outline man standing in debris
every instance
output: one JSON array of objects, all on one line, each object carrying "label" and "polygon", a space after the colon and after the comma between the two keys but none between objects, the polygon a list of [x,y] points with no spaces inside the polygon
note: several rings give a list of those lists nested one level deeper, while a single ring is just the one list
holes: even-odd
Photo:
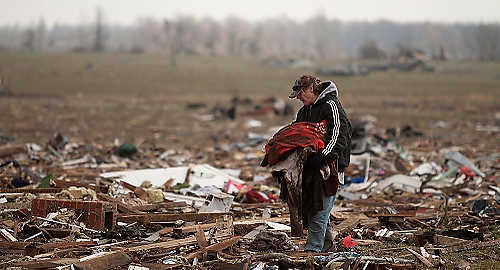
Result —
[{"label": "man standing in debris", "polygon": [[[325,147],[320,151],[310,154],[304,164],[302,175],[302,189],[303,211],[306,215],[308,234],[305,251],[321,252],[328,251],[333,245],[333,234],[330,219],[330,212],[333,207],[339,182],[343,184],[344,170],[349,164],[350,160],[351,136],[352,131],[350,122],[338,98],[338,91],[336,85],[331,81],[320,81],[316,76],[304,75],[296,80],[289,95],[289,98],[298,98],[304,105],[298,112],[294,123],[303,122],[319,123],[326,120],[326,133],[324,141]],[[323,171],[327,166],[333,176],[325,181]]]}]

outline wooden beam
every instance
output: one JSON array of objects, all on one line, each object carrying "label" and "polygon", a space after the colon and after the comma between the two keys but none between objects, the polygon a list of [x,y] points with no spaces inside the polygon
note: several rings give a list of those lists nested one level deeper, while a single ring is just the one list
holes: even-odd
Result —
[{"label": "wooden beam", "polygon": [[115,268],[121,266],[130,264],[132,260],[127,254],[121,251],[114,251],[116,252],[111,252],[107,254],[86,260],[82,261],[75,263],[75,265],[78,269],[93,270],[105,270]]},{"label": "wooden beam", "polygon": [[171,214],[152,214],[145,213],[143,214],[121,215],[118,216],[117,221],[129,223],[138,222],[148,223],[151,222],[170,222],[179,220],[190,221],[204,221],[216,219],[218,217],[228,213],[193,213]]},{"label": "wooden beam", "polygon": [[142,245],[129,248],[125,249],[130,252],[147,251],[153,249],[164,249],[169,250],[174,249],[178,247],[183,246],[195,244],[197,243],[196,238],[193,236],[184,239],[174,240],[163,242],[156,243],[152,244]]},{"label": "wooden beam", "polygon": [[170,202],[164,203],[150,204],[135,206],[129,207],[132,209],[133,209],[140,211],[151,211],[161,209],[165,209],[178,208],[185,207],[187,206],[186,202],[182,202],[184,201],[180,202]]},{"label": "wooden beam", "polygon": [[434,266],[431,262],[421,255],[412,249],[410,248],[406,248],[406,250],[407,250],[415,256],[424,264],[428,267],[432,267]]},{"label": "wooden beam", "polygon": [[236,243],[240,240],[241,236],[236,236],[229,239],[215,244],[207,247],[204,250],[189,254],[187,257],[189,259],[193,259],[196,257],[201,256],[204,252],[205,251],[220,251],[230,247]]}]

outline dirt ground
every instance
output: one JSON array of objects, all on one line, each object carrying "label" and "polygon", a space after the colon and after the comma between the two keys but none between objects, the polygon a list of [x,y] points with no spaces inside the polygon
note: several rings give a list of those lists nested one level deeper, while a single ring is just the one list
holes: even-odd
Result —
[{"label": "dirt ground", "polygon": [[[128,141],[140,147],[159,148],[203,153],[208,149],[247,140],[248,132],[265,133],[271,127],[284,125],[295,119],[293,114],[278,116],[272,113],[265,113],[270,98],[282,99],[297,110],[301,103],[287,98],[291,83],[300,74],[314,74],[314,70],[287,69],[264,66],[254,59],[215,58],[188,56],[180,56],[176,66],[170,66],[168,57],[163,55],[79,54],[12,54],[0,53],[0,75],[6,82],[0,96],[0,134],[13,138],[15,143],[36,143],[44,146],[57,131],[79,144],[111,144],[117,139],[122,142]],[[353,122],[369,115],[375,117],[377,129],[383,129],[408,126],[423,133],[423,137],[401,139],[400,143],[417,149],[420,143],[433,151],[452,146],[464,147],[466,156],[478,157],[500,152],[500,135],[496,127],[500,126],[500,63],[456,62],[435,62],[435,72],[415,71],[411,72],[389,71],[372,72],[366,76],[344,77],[319,77],[324,80],[334,80],[338,87],[342,103]],[[474,257],[479,269],[495,269],[500,252],[498,246],[473,251],[453,252],[446,256],[448,262],[465,257]],[[248,99],[248,103],[236,105],[236,116],[233,120],[222,115],[218,120],[206,121],[206,116],[214,112],[214,107],[227,111],[233,98]],[[394,248],[395,243],[389,243],[382,246],[368,247],[364,250],[374,255],[387,256],[387,249]],[[497,240],[500,226],[496,225],[488,230]],[[261,127],[249,127],[248,119],[262,121]],[[397,249],[389,254],[398,255]],[[451,263],[446,269],[455,267]]]},{"label": "dirt ground", "polygon": [[[296,100],[288,100],[287,95],[292,81],[301,73],[315,73],[311,70],[281,69],[262,66],[257,60],[222,58],[180,57],[176,67],[170,66],[167,56],[157,55],[77,54],[47,55],[2,53],[0,57],[0,75],[7,79],[9,91],[0,97],[0,120],[2,124],[0,131],[15,138],[17,142],[46,142],[56,131],[87,142],[108,142],[118,138],[122,140],[153,140],[158,143],[172,148],[196,145],[212,135],[229,130],[237,136],[239,128],[247,119],[263,120],[265,129],[272,125],[282,125],[291,121],[293,116],[277,117],[266,115],[246,117],[237,117],[235,121],[221,121],[207,122],[199,121],[197,117],[216,105],[228,107],[232,97],[251,98],[257,106],[260,100],[269,97],[281,98],[298,108],[301,103]],[[436,72],[373,72],[367,76],[320,78],[326,80],[333,80],[337,83],[343,104],[352,119],[368,114],[375,116],[380,127],[391,127],[409,125],[433,138],[449,140],[454,144],[475,141],[495,143],[496,138],[474,130],[477,125],[493,125],[496,113],[500,112],[500,63],[464,63],[435,62]],[[204,102],[208,107],[197,110],[186,110],[186,104]],[[248,107],[237,107],[237,114],[241,116],[252,108]],[[437,121],[448,122],[447,128],[434,128]]]}]

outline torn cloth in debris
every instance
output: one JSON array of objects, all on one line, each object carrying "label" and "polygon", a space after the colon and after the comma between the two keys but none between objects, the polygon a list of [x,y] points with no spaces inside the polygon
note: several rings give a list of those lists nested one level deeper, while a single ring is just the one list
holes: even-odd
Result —
[{"label": "torn cloth in debris", "polygon": [[266,155],[262,163],[262,166],[273,165],[282,160],[295,149],[300,148],[312,147],[314,150],[319,151],[325,147],[324,142],[324,138],[326,131],[326,120],[319,123],[303,122],[295,123],[287,126],[278,131],[269,141],[266,145],[265,148]]},{"label": "torn cloth in debris", "polygon": [[298,247],[295,243],[291,241],[287,234],[283,232],[266,231],[262,231],[257,234],[255,238],[250,244],[250,249],[257,251],[264,251],[268,252],[271,251],[275,252],[292,251],[297,251]]},{"label": "torn cloth in debris", "polygon": [[[300,148],[291,153],[287,158],[275,164],[272,168],[274,177],[277,178],[281,185],[280,198],[288,204],[290,211],[290,215],[292,226],[293,227],[303,220],[302,219],[303,215],[302,210],[302,172],[305,161],[312,150],[309,148],[304,149]],[[296,229],[298,230],[302,230],[302,225]]]}]

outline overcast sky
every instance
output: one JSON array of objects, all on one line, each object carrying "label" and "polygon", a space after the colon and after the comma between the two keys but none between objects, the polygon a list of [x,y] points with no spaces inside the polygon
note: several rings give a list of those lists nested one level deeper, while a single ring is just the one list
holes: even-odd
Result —
[{"label": "overcast sky", "polygon": [[33,25],[43,17],[48,24],[59,23],[75,24],[86,23],[93,21],[96,8],[101,6],[107,23],[126,24],[136,23],[137,18],[151,17],[156,19],[173,18],[179,15],[193,15],[197,17],[210,17],[221,20],[229,16],[236,16],[252,21],[281,16],[303,21],[317,14],[323,14],[329,18],[335,18],[345,21],[372,21],[382,19],[403,22],[420,22],[424,21],[439,22],[500,22],[500,0],[342,0],[303,0],[299,1],[291,0],[148,0],[141,1],[134,0],[0,0],[0,5],[2,12],[0,19],[0,25],[11,24]]}]

